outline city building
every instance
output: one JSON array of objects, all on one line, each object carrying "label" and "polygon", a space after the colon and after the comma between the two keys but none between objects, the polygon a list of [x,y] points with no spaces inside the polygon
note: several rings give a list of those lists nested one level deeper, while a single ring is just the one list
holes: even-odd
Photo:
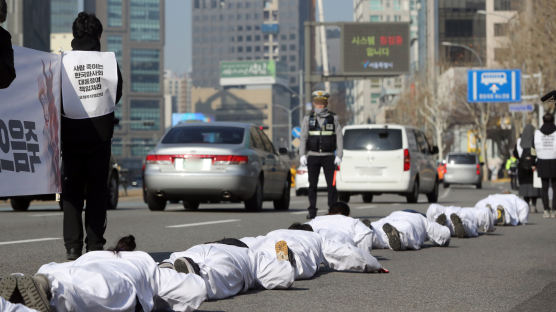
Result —
[{"label": "city building", "polygon": [[73,22],[82,8],[79,0],[51,0],[51,20],[50,43],[50,52],[58,53],[61,51],[67,51],[71,50],[71,42],[73,38],[72,29]]},{"label": "city building", "polygon": [[515,0],[486,0],[486,10],[484,13],[486,20],[486,65],[490,68],[500,68],[500,57],[505,54],[503,46],[507,45],[508,36],[507,36],[510,24],[517,15],[517,12],[522,9],[523,1]]},{"label": "city building", "polygon": [[[351,109],[354,124],[375,123],[381,123],[385,122],[385,115],[384,110],[393,103],[396,97],[402,90],[407,80],[407,76],[399,76],[394,78],[375,78],[364,80],[355,80],[353,89],[347,94],[354,99]],[[418,69],[419,63],[419,51],[418,44],[414,44],[418,39],[418,20],[419,0],[353,0],[354,16],[354,22],[409,22],[411,43],[410,48],[410,57],[411,71],[413,72]]]},{"label": "city building", "polygon": [[165,127],[171,126],[171,117],[173,113],[184,113],[191,112],[190,102],[191,94],[191,80],[188,74],[179,76],[169,70],[165,70],[164,75],[164,85],[165,107]]},{"label": "city building", "polygon": [[101,40],[102,51],[111,51],[115,52],[124,82],[123,95],[121,101],[116,107],[116,116],[120,121],[115,130],[112,147],[112,153],[123,167],[129,169],[131,179],[139,176],[143,160],[150,149],[152,149],[165,130],[164,123],[164,74],[163,65],[165,29],[164,0],[85,0],[84,5],[85,11],[95,13],[103,24],[104,30]]},{"label": "city building", "polygon": [[51,19],[50,13],[51,7],[51,0],[45,0],[38,1],[32,0],[7,0],[8,9],[7,16],[7,29],[10,33],[12,38],[12,44],[16,46],[21,46],[47,52],[50,52],[50,27],[45,27],[45,25],[50,25]]}]

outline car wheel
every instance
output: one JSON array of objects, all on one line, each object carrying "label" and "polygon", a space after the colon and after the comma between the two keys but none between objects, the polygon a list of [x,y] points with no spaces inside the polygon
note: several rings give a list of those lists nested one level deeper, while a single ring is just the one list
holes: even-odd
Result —
[{"label": "car wheel", "polygon": [[164,210],[166,206],[166,202],[167,202],[165,198],[160,196],[155,196],[157,195],[151,192],[147,192],[147,203],[149,210],[154,211],[160,211]]},{"label": "car wheel", "polygon": [[183,200],[183,205],[185,210],[198,210],[200,203],[199,201],[187,200]]},{"label": "car wheel", "polygon": [[443,184],[444,188],[449,188],[450,186],[450,184],[449,183],[445,183]]},{"label": "car wheel", "polygon": [[344,192],[339,192],[338,195],[338,199],[343,202],[348,203],[350,199],[350,193]]},{"label": "car wheel", "polygon": [[408,194],[406,195],[406,199],[408,203],[416,203],[418,202],[419,192],[419,181],[417,180],[415,180],[414,185],[412,191]]},{"label": "car wheel", "polygon": [[287,210],[289,209],[290,201],[290,184],[288,179],[284,183],[284,187],[283,192],[280,199],[276,200],[273,201],[275,211],[276,210]]},{"label": "car wheel", "polygon": [[255,187],[255,191],[251,198],[247,199],[244,203],[246,210],[251,211],[258,211],[262,209],[263,195],[263,189],[261,181],[259,180],[256,185]]},{"label": "car wheel", "polygon": [[431,193],[426,194],[429,203],[436,203],[438,202],[439,184],[438,180],[436,180],[434,186],[434,187]]},{"label": "car wheel", "polygon": [[119,198],[119,188],[117,172],[116,174],[112,173],[108,184],[109,200],[107,208],[109,210],[115,210],[117,207],[118,202]]},{"label": "car wheel", "polygon": [[31,198],[25,196],[21,196],[19,197],[14,197],[10,198],[10,202],[11,206],[14,211],[27,211],[30,205],[31,199]]},{"label": "car wheel", "polygon": [[479,189],[483,188],[482,187],[482,182],[478,182],[480,183],[476,184],[476,188]]},{"label": "car wheel", "polygon": [[363,193],[362,196],[363,202],[366,203],[371,203],[373,199],[373,194],[371,193]]}]

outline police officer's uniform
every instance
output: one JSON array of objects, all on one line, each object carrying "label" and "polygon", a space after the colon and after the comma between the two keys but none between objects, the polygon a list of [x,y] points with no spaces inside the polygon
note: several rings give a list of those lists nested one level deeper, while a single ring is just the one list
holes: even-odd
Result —
[{"label": "police officer's uniform", "polygon": [[[329,207],[337,201],[337,191],[333,184],[334,172],[341,159],[343,149],[342,130],[336,115],[325,107],[322,111],[318,112],[314,110],[307,116],[303,119],[301,133],[300,155],[301,159],[306,158],[309,180],[309,186],[308,195],[310,204],[308,218],[314,218],[317,212],[316,201],[316,193],[320,171],[322,166],[327,183],[328,197],[328,205]],[[312,95],[313,99],[323,100],[327,101],[329,96],[327,92],[323,91],[315,91]]]}]

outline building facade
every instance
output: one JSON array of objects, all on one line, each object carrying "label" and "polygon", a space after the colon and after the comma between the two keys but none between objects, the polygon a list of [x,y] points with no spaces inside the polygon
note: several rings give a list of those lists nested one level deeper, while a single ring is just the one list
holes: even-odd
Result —
[{"label": "building facade", "polygon": [[164,11],[165,5],[165,0],[85,0],[84,6],[86,11],[96,14],[103,24],[104,30],[101,40],[102,51],[111,51],[115,53],[124,80],[123,96],[115,111],[116,116],[120,121],[115,130],[112,147],[112,152],[122,166],[129,169],[131,179],[139,175],[144,157],[154,146],[164,131],[164,86],[163,77],[165,25]]},{"label": "building facade", "polygon": [[12,38],[12,45],[21,46],[46,52],[50,52],[50,27],[44,25],[50,25],[51,21],[50,10],[51,3],[50,0],[39,1],[29,0],[7,0],[8,9],[7,16],[7,29],[10,33]]},{"label": "building facade", "polygon": [[164,75],[164,86],[165,108],[165,127],[171,126],[171,115],[174,113],[187,113],[192,111],[190,106],[191,90],[191,80],[188,74],[178,75],[169,70],[165,70]]},{"label": "building facade", "polygon": [[286,64],[286,74],[288,78],[288,85],[296,91],[299,83],[299,70],[303,69],[304,61],[304,46],[303,23],[314,17],[314,0],[192,0],[193,35],[192,39],[193,53],[193,62],[192,80],[195,87],[219,88],[219,65],[221,61],[264,60],[273,59]]},{"label": "building facade", "polygon": [[79,0],[51,0],[51,33],[72,33],[72,26],[73,22],[77,16],[79,9]]}]

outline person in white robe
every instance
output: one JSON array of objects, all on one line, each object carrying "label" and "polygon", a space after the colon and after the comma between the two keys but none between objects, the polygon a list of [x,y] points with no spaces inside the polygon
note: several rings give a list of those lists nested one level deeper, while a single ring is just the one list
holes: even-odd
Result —
[{"label": "person in white robe", "polygon": [[411,249],[416,250],[421,249],[425,241],[430,240],[435,245],[444,247],[449,245],[450,237],[450,231],[448,227],[427,220],[425,216],[419,213],[403,211],[395,211],[386,217],[371,223],[371,226],[374,231],[373,240],[373,248],[382,249],[390,248],[396,251]]},{"label": "person in white robe", "polygon": [[478,208],[465,208],[453,206],[444,206],[437,204],[431,204],[427,210],[426,214],[427,218],[430,222],[436,222],[440,224],[445,225],[449,228],[452,236],[456,236],[460,238],[467,237],[477,237],[480,232],[492,232],[495,230],[494,225],[494,219],[490,209],[486,207]]},{"label": "person in white robe", "polygon": [[486,207],[491,209],[494,218],[497,225],[510,225],[515,226],[521,224],[528,224],[529,205],[524,200],[513,194],[492,194],[476,203],[474,208],[482,208]]},{"label": "person in white robe", "polygon": [[0,296],[0,311],[5,312],[38,312],[37,310],[33,309],[30,308],[20,303],[15,304]]},{"label": "person in white robe", "polygon": [[254,251],[249,248],[215,242],[197,245],[183,251],[171,253],[169,259],[162,261],[174,264],[178,270],[177,261],[186,261],[193,266],[198,266],[200,276],[205,280],[208,299],[220,299],[227,298],[254,288],[262,287],[266,289],[285,289],[290,287],[294,280],[294,270],[290,261],[279,261],[274,250],[270,252],[264,251]]},{"label": "person in white robe", "polygon": [[117,251],[94,251],[86,253],[73,262],[61,263],[49,263],[41,266],[37,273],[47,278],[50,289],[51,298],[50,303],[52,308],[56,311],[134,311],[139,303],[143,311],[152,311],[155,307],[155,299],[166,304],[166,306],[176,311],[192,311],[198,308],[207,297],[205,283],[202,278],[194,274],[183,274],[170,269],[160,268],[150,255],[141,251]]}]

